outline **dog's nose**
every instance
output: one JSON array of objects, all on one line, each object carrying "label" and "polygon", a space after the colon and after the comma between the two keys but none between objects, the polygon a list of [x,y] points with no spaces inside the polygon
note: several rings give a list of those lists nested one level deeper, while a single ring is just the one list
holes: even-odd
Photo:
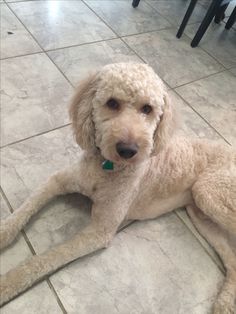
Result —
[{"label": "dog's nose", "polygon": [[123,142],[119,142],[116,144],[116,148],[117,152],[120,156],[121,157],[125,159],[129,159],[133,157],[138,151],[138,147],[137,144],[133,143],[129,144]]}]

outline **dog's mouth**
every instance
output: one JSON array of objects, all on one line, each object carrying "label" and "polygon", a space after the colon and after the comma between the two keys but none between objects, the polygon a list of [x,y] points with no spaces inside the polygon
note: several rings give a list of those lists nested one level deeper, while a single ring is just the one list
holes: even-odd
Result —
[{"label": "dog's mouth", "polygon": [[131,164],[137,163],[139,159],[138,156],[138,155],[133,156],[129,158],[123,158],[121,157],[117,154],[116,154],[113,159],[115,159],[112,161],[118,164],[130,165]]}]

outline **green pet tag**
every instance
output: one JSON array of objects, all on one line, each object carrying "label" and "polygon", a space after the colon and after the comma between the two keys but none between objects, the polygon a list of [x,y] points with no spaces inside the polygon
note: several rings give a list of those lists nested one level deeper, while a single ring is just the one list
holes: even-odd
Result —
[{"label": "green pet tag", "polygon": [[112,161],[108,160],[105,160],[102,164],[102,168],[105,170],[113,170],[114,169],[114,165]]}]

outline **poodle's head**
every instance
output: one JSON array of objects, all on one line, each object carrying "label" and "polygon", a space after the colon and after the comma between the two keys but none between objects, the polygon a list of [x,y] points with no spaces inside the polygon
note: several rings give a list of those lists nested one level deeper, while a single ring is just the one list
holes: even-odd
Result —
[{"label": "poodle's head", "polygon": [[168,141],[172,134],[173,130],[173,115],[164,84],[161,80],[150,67],[144,64],[126,63],[118,63],[105,66],[99,71],[82,82],[72,102],[70,113],[75,136],[78,143],[85,150],[100,150],[103,157],[116,163],[130,163],[142,161],[152,155],[157,154]]}]

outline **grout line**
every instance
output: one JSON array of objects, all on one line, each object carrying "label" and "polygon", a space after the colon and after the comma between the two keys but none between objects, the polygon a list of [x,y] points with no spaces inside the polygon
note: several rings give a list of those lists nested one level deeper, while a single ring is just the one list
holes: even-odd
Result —
[{"label": "grout line", "polygon": [[[11,11],[16,17],[20,22],[33,38],[37,43],[42,50],[44,52],[48,52],[57,50],[62,49],[78,46],[85,45],[89,43],[84,43],[67,46],[61,47],[58,48],[45,50],[42,46],[38,41],[37,39],[26,26],[21,20],[18,16],[10,6],[9,3],[6,3],[6,4]],[[107,23],[106,23],[82,0],[80,1],[87,7],[102,21],[106,24],[110,29],[117,37],[107,39],[97,40],[98,41],[89,42],[90,44],[93,43],[100,42],[108,40],[117,39],[118,35],[113,31],[111,27],[108,26]],[[30,1],[32,0],[28,0],[26,1]],[[23,0],[24,3],[25,0]],[[41,1],[43,0],[39,0]]]},{"label": "grout line", "polygon": [[134,37],[132,36],[146,35],[146,34],[159,32],[165,30],[170,30],[174,28],[172,24],[171,26],[164,28],[163,28],[156,30],[146,31],[135,34],[131,34],[123,35],[120,37],[118,38]]},{"label": "grout line", "polygon": [[[201,46],[201,41],[198,46],[192,49],[200,48],[208,55],[212,58],[218,63],[222,66],[223,66],[224,69],[227,69],[225,65],[219,60],[209,52],[206,50],[207,49]],[[183,33],[186,37],[188,37],[192,42],[192,38],[186,33],[185,34],[185,29]],[[198,24],[200,25],[200,23],[198,22],[196,23],[191,24],[193,25]],[[186,28],[188,25],[190,24],[186,25]]]},{"label": "grout line", "polygon": [[[123,38],[122,36],[120,39],[132,52],[133,52],[146,64],[148,64],[148,62],[144,59],[130,46],[128,44]],[[171,89],[170,85],[162,78],[161,79],[169,89]]]},{"label": "grout line", "polygon": [[63,313],[63,314],[67,314],[67,312],[64,306],[57,293],[54,287],[49,278],[46,279],[48,285],[55,297],[57,301],[59,306],[61,309]]},{"label": "grout line", "polygon": [[198,81],[208,78],[217,74],[219,74],[228,70],[224,68],[225,69],[222,69],[218,71],[207,75],[203,77],[198,78],[194,80],[190,81],[186,83],[181,84],[173,87],[172,89],[174,89],[185,86],[189,84],[191,84]]},{"label": "grout line", "polygon": [[[120,35],[102,18],[90,5],[89,7],[89,3],[85,2],[85,0],[81,0],[99,19],[117,36],[117,38],[119,38],[127,36],[131,36],[140,35],[151,32],[154,32],[166,29],[173,27],[172,25],[165,27],[162,28],[157,30],[148,31],[130,34],[131,35]],[[169,24],[169,21],[165,18],[162,16],[160,17],[164,18]],[[156,11],[158,14],[160,13]]]},{"label": "grout line", "polygon": [[12,145],[20,143],[25,141],[29,139],[30,139],[46,134],[54,131],[59,130],[68,126],[72,124],[70,123],[57,127],[56,128],[41,132],[25,138],[23,139],[18,140],[7,144],[0,147],[2,149]]},{"label": "grout line", "polygon": [[46,55],[49,59],[54,65],[66,80],[70,85],[72,88],[76,88],[75,87],[71,81],[69,79],[60,68],[54,61],[46,51],[45,52]]},{"label": "grout line", "polygon": [[90,7],[88,3],[83,0],[80,1],[90,10],[104,23],[117,37],[118,38],[120,38],[119,34],[116,31],[99,15],[98,14],[92,7]]},{"label": "grout line", "polygon": [[31,55],[40,54],[40,53],[43,54],[43,51],[39,50],[41,51],[36,52],[28,53],[20,55],[10,56],[11,57],[0,58],[1,61],[8,60],[8,59],[12,59],[20,57],[31,56]]},{"label": "grout line", "polygon": [[[14,58],[27,56],[41,53],[45,53],[45,54],[56,51],[61,50],[83,46],[88,45],[105,42],[120,39],[120,37],[113,37],[115,38],[104,39],[90,42],[78,44],[76,44],[68,46],[59,47],[54,49],[48,49],[46,50],[41,47],[39,48],[43,49],[37,52],[28,53],[20,55],[13,56],[2,58],[0,58],[0,60],[5,60]],[[37,43],[38,45],[38,43],[35,38],[34,38],[26,27],[25,27],[26,29]],[[29,1],[34,1],[32,0],[26,0]],[[137,33],[136,35],[138,35]]]},{"label": "grout line", "polygon": [[[225,269],[216,262],[216,261],[207,249],[201,242],[199,238],[195,235],[191,229],[185,222],[179,214],[174,209],[174,213],[178,218],[187,228],[194,237],[196,239],[207,254],[217,267],[220,271],[221,273],[225,275],[226,273]],[[215,249],[204,237],[201,233],[200,234],[193,223],[194,229],[195,228],[197,232],[197,233],[203,237],[209,246],[213,248],[214,252],[220,257]],[[193,224],[192,220],[191,219],[190,220]],[[186,211],[186,208],[185,209]],[[222,263],[223,265],[223,262]]]},{"label": "grout line", "polygon": [[194,111],[207,125],[217,133],[220,137],[221,138],[229,145],[231,146],[233,145],[229,142],[228,141],[220,132],[211,125],[209,121],[202,116],[186,99],[184,99],[182,95],[180,95],[177,91],[173,89],[174,93],[175,91],[179,97]]},{"label": "grout line", "polygon": [[[114,30],[113,30],[109,24],[95,12],[86,2],[83,1],[85,0],[80,0],[98,17],[98,18],[117,36],[117,39],[119,39],[128,46],[129,49],[133,51],[132,52],[136,53],[134,54],[136,55],[145,63],[146,63],[136,52],[127,45],[123,39],[122,36],[121,36]],[[138,35],[137,33],[136,35]],[[132,36],[134,36],[133,34]]]},{"label": "grout line", "polygon": [[113,38],[104,39],[92,41],[91,42],[87,42],[79,44],[74,44],[69,46],[61,47],[52,49],[48,49],[44,51],[46,52],[53,52],[59,50],[70,48],[73,48],[74,47],[87,45],[94,44],[102,42],[110,41],[118,39],[117,37],[113,37]]},{"label": "grout line", "polygon": [[[22,234],[32,254],[32,255],[36,255],[36,253],[26,234],[24,230],[22,229],[20,232],[20,234]],[[12,215],[14,212],[13,207],[11,205],[5,193],[2,188],[3,187],[0,187],[0,191],[3,197],[3,198],[7,204],[9,209]]]},{"label": "grout line", "polygon": [[31,251],[32,255],[37,255],[35,250],[34,250],[33,246],[30,241],[25,231],[24,230],[23,228],[21,231],[21,233],[22,233],[24,238],[26,242],[29,247],[30,251]]},{"label": "grout line", "polygon": [[[176,27],[178,28],[180,27],[180,23],[178,26],[178,23],[175,23],[175,24],[170,21],[160,12],[153,6],[152,7],[152,2],[148,2],[145,0],[144,1],[144,2],[157,12],[160,16],[168,21],[172,26],[172,27]],[[201,23],[201,21],[197,22],[196,21],[192,22],[188,22],[188,25],[191,25],[197,23]],[[198,3],[197,2],[196,7],[200,4]],[[185,12],[183,15],[183,19],[184,17]],[[205,10],[207,11],[206,8]],[[200,17],[199,18],[200,20]]]},{"label": "grout line", "polygon": [[[33,254],[31,255],[36,255],[36,253],[26,234],[24,230],[22,229],[19,233],[20,235],[21,233],[25,241],[28,246],[30,251]],[[3,198],[7,204],[11,214],[15,213],[14,212],[13,208],[10,203],[5,193],[2,188],[3,187],[0,187],[0,191],[3,197]]]},{"label": "grout line", "polygon": [[160,31],[172,29],[174,28],[173,25],[171,25],[166,27],[165,27],[154,30],[145,31],[137,33],[122,35],[118,37],[121,38],[130,37],[134,36],[143,35],[151,33],[159,32]]},{"label": "grout line", "polygon": [[[98,40],[84,43],[71,45],[67,46],[60,47],[52,49],[44,49],[41,47],[40,47],[42,50],[35,52],[23,54],[12,56],[1,58],[0,59],[1,61],[15,58],[20,57],[28,56],[43,53],[41,54],[45,53],[46,54],[51,52],[58,51],[71,48],[75,48],[77,47],[90,45],[98,43],[102,43],[104,42],[118,40],[126,37],[130,37],[140,35],[156,32],[157,32],[157,30],[152,30],[152,31],[137,33],[138,34],[133,34],[121,36],[121,37],[117,35],[117,37],[106,39]],[[166,29],[173,28],[172,26],[168,28],[159,29],[158,31],[165,30]],[[37,43],[38,45],[38,43],[25,26],[24,26],[26,29]],[[28,1],[34,1],[32,0],[26,0]],[[137,54],[136,51],[135,54]]]},{"label": "grout line", "polygon": [[6,3],[7,6],[12,13],[20,23],[28,32],[33,38],[42,50],[43,52],[44,50],[41,45],[41,43],[40,45],[36,39],[24,24],[22,21],[11,7],[10,5],[12,2],[10,3]]},{"label": "grout line", "polygon": [[218,63],[225,69],[227,69],[225,65],[219,60],[214,56],[209,53],[205,48],[200,45],[199,44],[199,48],[200,48],[208,55],[212,58]]},{"label": "grout line", "polygon": [[[126,46],[127,47],[146,64],[148,63],[132,48],[126,43],[124,39],[125,37],[134,36],[150,33],[159,31],[167,29],[173,28],[173,26],[168,27],[157,30],[155,30],[147,32],[140,33],[127,35],[123,36],[121,36],[113,29],[112,28],[108,23],[93,10],[84,0],[80,0],[100,19],[111,31],[113,31],[117,37],[117,39],[120,39]],[[169,87],[170,87],[169,84],[162,79],[165,84]]]},{"label": "grout line", "polygon": [[20,22],[23,26],[25,28],[35,41],[42,50],[42,52],[44,52],[51,62],[55,65],[58,70],[63,76],[70,85],[70,86],[74,87],[72,83],[70,81],[61,70],[54,62],[49,56],[41,45],[38,41],[37,39],[26,26],[17,15],[11,7],[7,4],[8,7],[15,16]]},{"label": "grout line", "polygon": [[0,193],[2,194],[3,198],[7,204],[10,211],[12,214],[14,212],[12,207],[6,195],[1,186],[0,187]]}]

